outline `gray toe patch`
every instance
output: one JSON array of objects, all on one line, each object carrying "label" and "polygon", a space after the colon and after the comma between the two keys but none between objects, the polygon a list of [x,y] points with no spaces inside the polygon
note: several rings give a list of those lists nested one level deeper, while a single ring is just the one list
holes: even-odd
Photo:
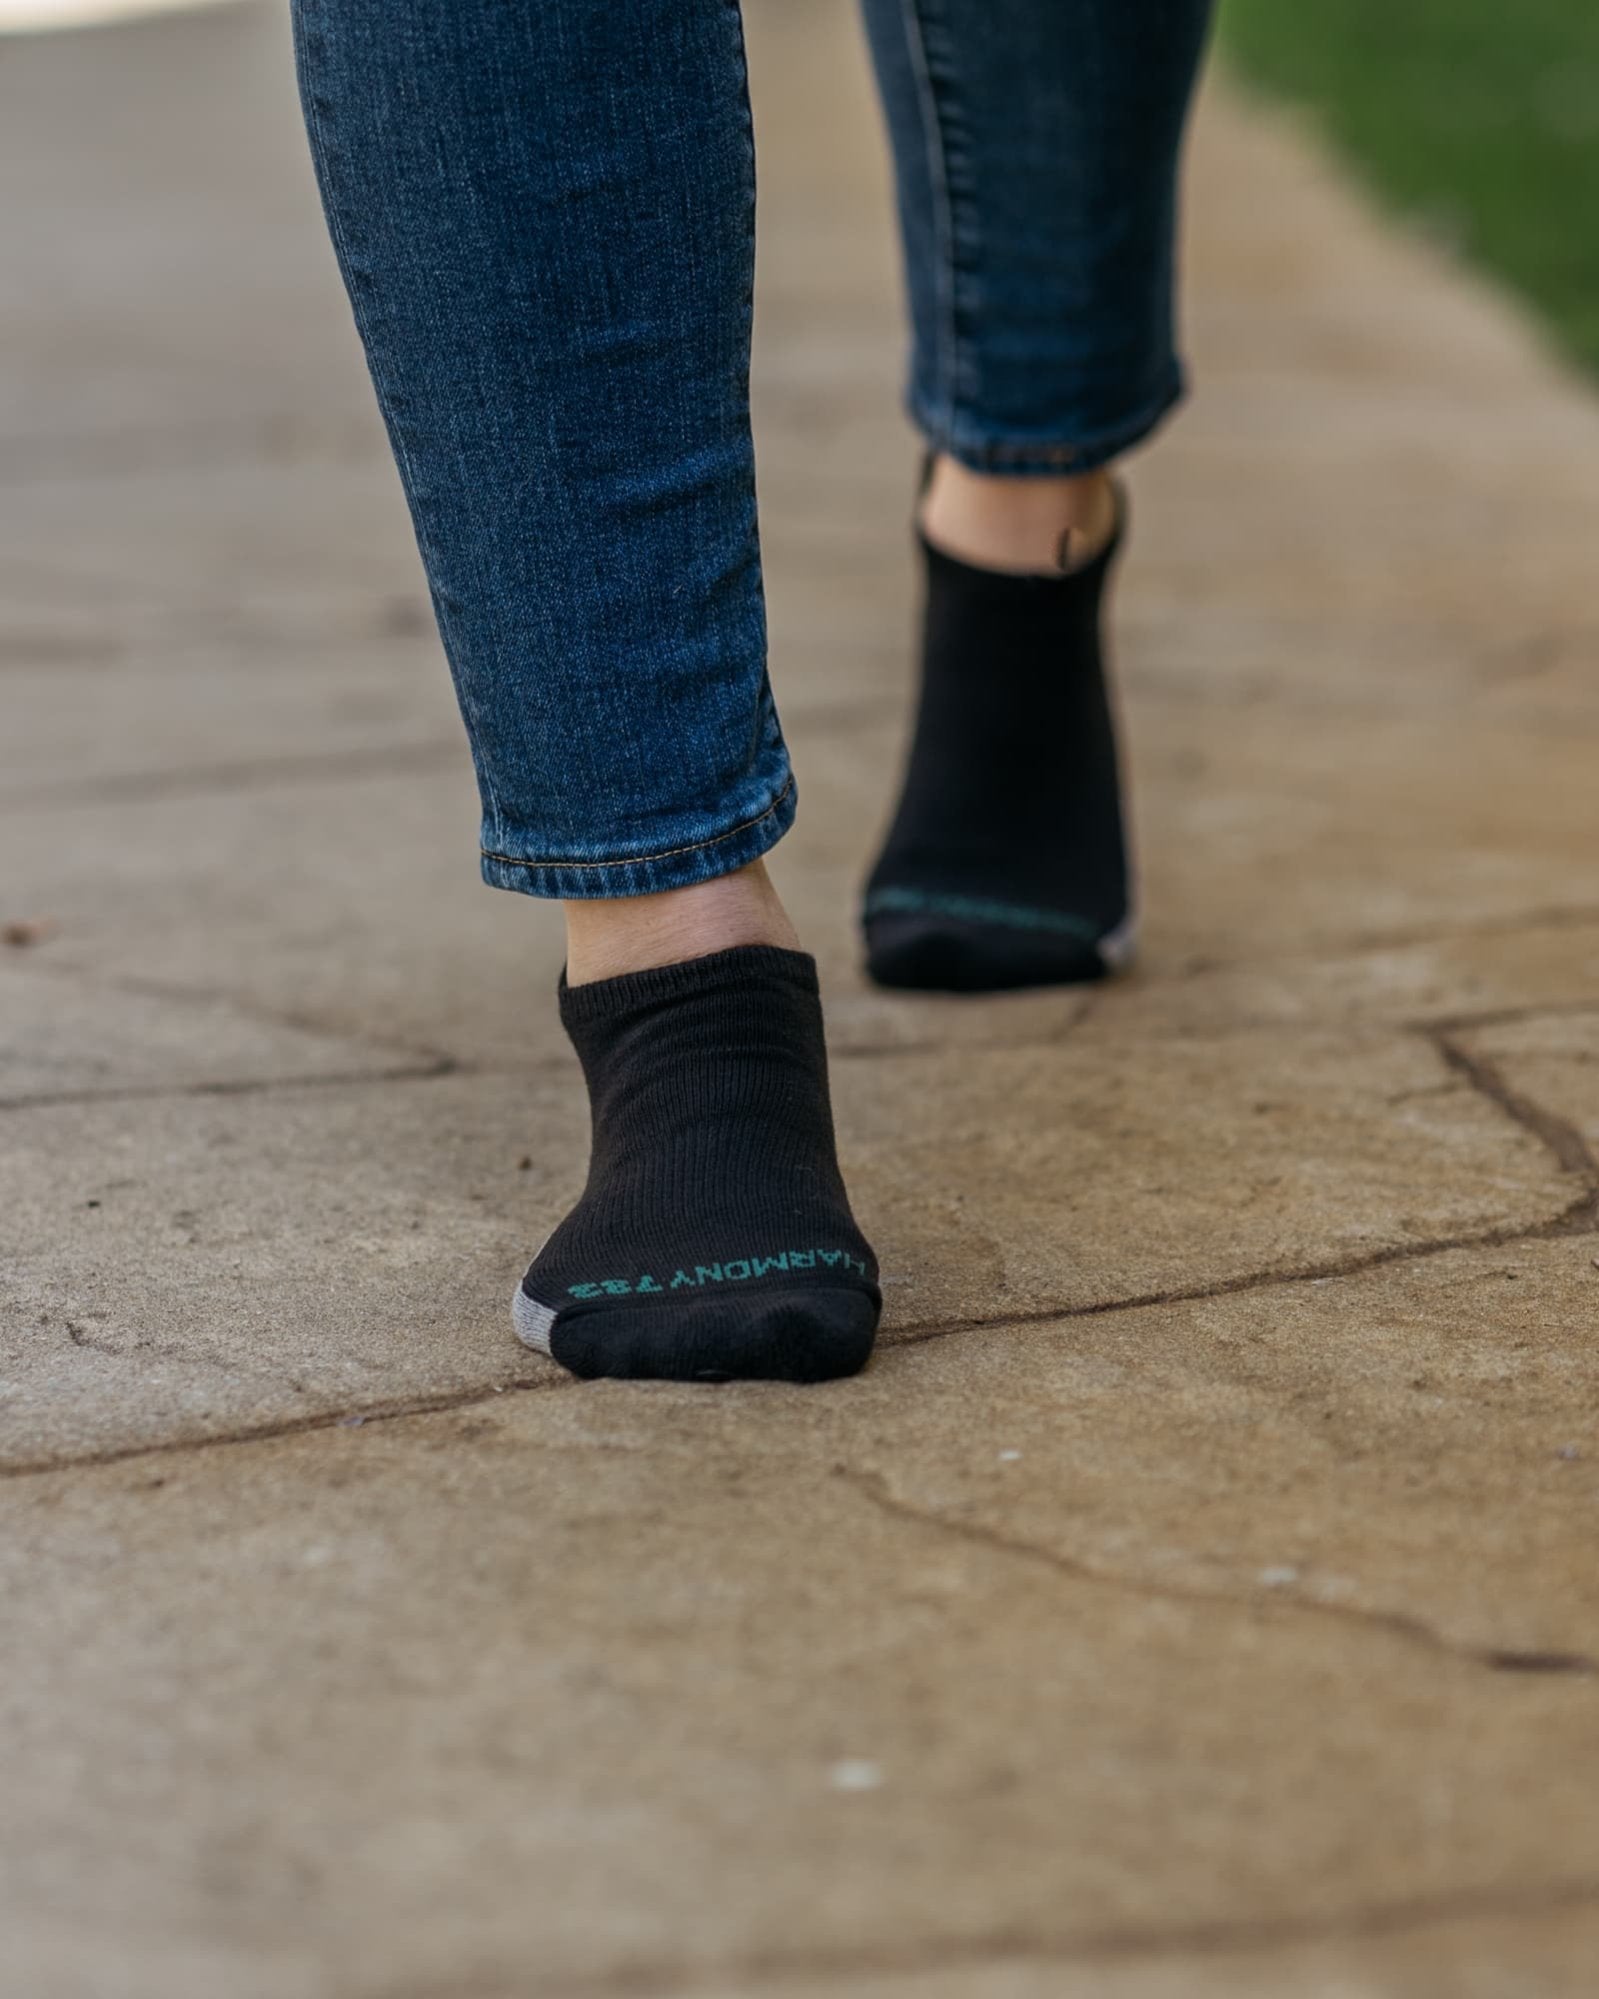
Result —
[{"label": "gray toe patch", "polygon": [[517,1337],[526,1346],[546,1355],[551,1353],[550,1335],[557,1316],[555,1309],[539,1303],[531,1297],[519,1286],[513,1300],[513,1321]]}]

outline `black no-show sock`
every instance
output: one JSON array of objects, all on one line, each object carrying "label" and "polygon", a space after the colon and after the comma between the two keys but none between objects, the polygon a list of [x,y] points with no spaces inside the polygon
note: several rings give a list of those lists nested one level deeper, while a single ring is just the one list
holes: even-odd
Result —
[{"label": "black no-show sock", "polygon": [[1004,574],[973,567],[921,541],[926,573],[922,689],[898,814],[867,884],[863,915],[869,975],[884,986],[970,992],[1085,981],[1101,977],[1129,955],[1132,919],[1115,726],[1102,648],[1101,615],[1105,584],[1123,537],[1120,521],[1108,545],[1081,568],[1060,576]]},{"label": "black no-show sock", "polygon": [[591,1163],[583,1197],[531,1264],[514,1301],[517,1336],[581,1376],[814,1381],[855,1373],[870,1355],[880,1307],[875,1258],[853,1219],[837,1163],[816,970],[810,956],[775,948],[745,947],[613,979],[560,989],[561,1015],[587,1079],[592,1119]]}]

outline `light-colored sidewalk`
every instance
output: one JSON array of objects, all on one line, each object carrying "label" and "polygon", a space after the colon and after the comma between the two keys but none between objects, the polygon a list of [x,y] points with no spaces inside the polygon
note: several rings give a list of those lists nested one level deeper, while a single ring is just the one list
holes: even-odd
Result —
[{"label": "light-colored sidewalk", "polygon": [[851,899],[889,794],[907,693],[909,440],[897,416],[896,253],[858,34],[842,0],[750,0],[764,224],[757,370],[776,681],[801,768],[802,820],[776,865],[826,976],[846,1167],[887,1274],[886,1340],[866,1377],[822,1389],[577,1386],[512,1343],[508,1291],[582,1177],[585,1110],[553,1016],[557,920],[476,883],[474,794],[399,497],[315,213],[279,13],[263,6],[4,47],[0,86],[0,922],[0,1016],[0,1987],[10,1999],[746,1999],[1587,1998],[1599,1958],[1599,1180],[1599,404],[1553,370],[1509,311],[1383,230],[1278,122],[1213,92],[1194,148],[1190,321],[1200,394],[1134,480],[1136,535],[1119,621],[1148,893],[1144,967],[1106,992],[948,1005],[874,996],[855,970]]}]

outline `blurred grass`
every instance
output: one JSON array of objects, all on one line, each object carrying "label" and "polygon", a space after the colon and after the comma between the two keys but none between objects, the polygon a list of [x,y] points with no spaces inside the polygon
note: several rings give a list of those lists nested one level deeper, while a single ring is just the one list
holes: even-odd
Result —
[{"label": "blurred grass", "polygon": [[1464,256],[1521,290],[1548,320],[1559,342],[1584,365],[1599,373],[1599,0],[1222,0],[1222,42],[1242,76],[1310,110],[1323,130],[1392,205]]}]

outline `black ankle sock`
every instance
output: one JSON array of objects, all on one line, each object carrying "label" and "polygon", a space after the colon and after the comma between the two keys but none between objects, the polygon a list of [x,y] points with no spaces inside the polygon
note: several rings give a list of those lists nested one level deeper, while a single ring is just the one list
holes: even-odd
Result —
[{"label": "black ankle sock", "polygon": [[819,1380],[858,1371],[870,1353],[880,1306],[875,1259],[852,1217],[837,1163],[816,971],[810,956],[771,947],[746,947],[574,988],[561,983],[560,1010],[589,1084],[593,1144],[586,1192],[529,1267],[514,1304],[518,1336],[581,1376]]},{"label": "black ankle sock", "polygon": [[1115,730],[1102,654],[1101,608],[1105,582],[1121,541],[1120,524],[1110,543],[1083,568],[1062,576],[1011,575],[971,567],[923,542],[926,594],[921,701],[899,809],[865,892],[867,971],[883,985],[967,992],[1100,978],[1126,955],[1131,915]]}]

